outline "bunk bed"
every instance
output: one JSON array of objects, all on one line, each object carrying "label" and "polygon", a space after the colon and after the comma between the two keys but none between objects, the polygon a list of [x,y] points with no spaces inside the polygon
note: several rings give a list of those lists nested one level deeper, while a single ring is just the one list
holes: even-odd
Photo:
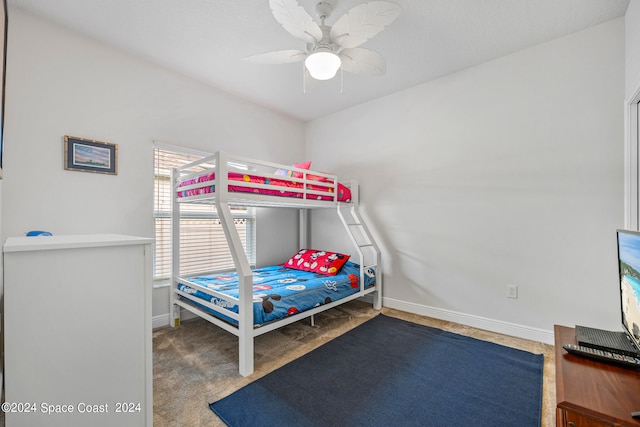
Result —
[{"label": "bunk bed", "polygon": [[[172,170],[172,272],[171,299],[173,326],[179,326],[181,309],[187,310],[239,337],[239,373],[245,377],[253,372],[253,341],[255,337],[291,323],[310,317],[312,322],[315,314],[363,296],[372,296],[374,309],[381,309],[382,281],[380,251],[358,212],[358,186],[356,181],[341,183],[335,175],[309,170],[309,164],[285,165],[242,157],[220,152]],[[230,211],[233,206],[279,207],[294,208],[300,210],[300,251],[280,265],[251,269]],[[236,269],[232,272],[213,272],[182,276],[180,270],[180,208],[184,203],[201,203],[215,205]],[[334,209],[354,247],[352,255],[307,248],[308,209]]]}]

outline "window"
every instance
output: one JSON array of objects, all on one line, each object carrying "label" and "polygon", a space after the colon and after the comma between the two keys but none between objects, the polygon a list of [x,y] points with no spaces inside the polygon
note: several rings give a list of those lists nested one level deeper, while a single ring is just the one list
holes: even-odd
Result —
[{"label": "window", "polygon": [[[217,213],[214,205],[183,203],[180,208],[180,274],[184,275],[233,269],[234,263]],[[155,238],[153,273],[155,281],[160,282],[171,278],[171,186],[170,177],[172,169],[202,158],[204,156],[173,148],[155,146],[154,151],[154,181],[155,185],[154,204]],[[231,211],[250,265],[255,266],[255,253],[256,227],[255,208],[232,208]]]}]

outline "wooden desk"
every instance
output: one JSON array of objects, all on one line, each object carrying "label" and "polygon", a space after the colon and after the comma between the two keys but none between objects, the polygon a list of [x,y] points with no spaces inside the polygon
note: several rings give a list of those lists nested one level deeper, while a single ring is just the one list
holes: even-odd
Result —
[{"label": "wooden desk", "polygon": [[640,421],[631,417],[630,412],[640,411],[640,371],[603,363],[582,357],[569,354],[562,348],[563,344],[576,343],[574,328],[555,325],[554,329],[555,339],[556,395],[557,406],[556,411],[556,426],[569,427],[624,426],[639,427]]}]

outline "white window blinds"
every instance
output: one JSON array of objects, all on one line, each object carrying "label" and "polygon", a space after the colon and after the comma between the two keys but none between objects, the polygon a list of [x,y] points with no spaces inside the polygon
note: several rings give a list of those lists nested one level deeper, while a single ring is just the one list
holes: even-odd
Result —
[{"label": "white window blinds", "polygon": [[[180,211],[180,276],[215,271],[226,270],[234,268],[232,257],[217,213],[214,205],[182,203]],[[175,149],[156,147],[154,151],[154,180],[155,184],[154,205],[155,234],[154,269],[154,280],[163,280],[171,277],[171,188],[170,175],[173,168],[189,163],[202,157]],[[256,223],[255,208],[232,208],[232,215],[250,264],[255,266],[255,229]]]}]

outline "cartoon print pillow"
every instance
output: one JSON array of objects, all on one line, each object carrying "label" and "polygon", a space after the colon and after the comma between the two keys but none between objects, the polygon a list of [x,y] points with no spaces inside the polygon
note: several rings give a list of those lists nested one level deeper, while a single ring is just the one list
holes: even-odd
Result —
[{"label": "cartoon print pillow", "polygon": [[332,276],[337,274],[340,269],[346,263],[350,257],[349,255],[326,251],[320,251],[312,249],[301,249],[284,264],[285,267],[300,270],[313,272],[324,275]]},{"label": "cartoon print pillow", "polygon": [[[297,178],[302,178],[304,173],[300,172],[291,170],[279,169],[275,171],[275,175],[280,175],[292,177]],[[302,169],[309,170],[311,166],[311,161],[307,162],[297,163],[295,163],[291,166]]]}]

